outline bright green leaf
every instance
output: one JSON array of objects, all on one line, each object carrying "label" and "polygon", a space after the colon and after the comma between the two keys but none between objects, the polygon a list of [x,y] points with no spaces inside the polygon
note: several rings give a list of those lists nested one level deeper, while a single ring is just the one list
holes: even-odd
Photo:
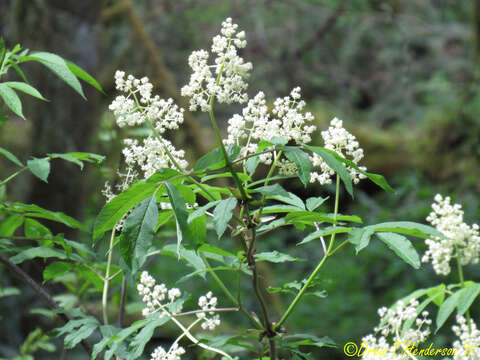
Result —
[{"label": "bright green leaf", "polygon": [[393,251],[402,259],[407,263],[416,269],[420,268],[421,264],[419,256],[417,252],[410,241],[405,237],[401,235],[393,233],[382,232],[380,233],[376,233],[377,237],[381,240]]},{"label": "bright green leaf", "polygon": [[19,166],[23,166],[22,162],[13,154],[7,150],[3,148],[0,147],[0,154],[4,156],[8,159],[14,163]]},{"label": "bright green leaf", "polygon": [[25,121],[25,118],[22,112],[22,104],[20,99],[13,89],[2,83],[0,83],[0,96],[3,100],[7,106],[11,110],[17,115],[24,119]]},{"label": "bright green leaf", "polygon": [[48,158],[34,158],[31,160],[27,160],[27,165],[30,171],[37,177],[43,181],[47,183],[48,183],[47,179],[50,172],[50,163]]},{"label": "bright green leaf", "polygon": [[221,238],[227,227],[227,226],[233,215],[233,211],[237,204],[237,199],[232,197],[227,199],[222,200],[215,208],[213,215],[213,219],[218,238]]},{"label": "bright green leaf", "polygon": [[11,81],[13,82],[6,82],[2,83],[13,89],[15,89],[23,92],[27,94],[42,100],[46,101],[48,100],[44,98],[39,91],[30,85],[23,82],[17,82]]}]

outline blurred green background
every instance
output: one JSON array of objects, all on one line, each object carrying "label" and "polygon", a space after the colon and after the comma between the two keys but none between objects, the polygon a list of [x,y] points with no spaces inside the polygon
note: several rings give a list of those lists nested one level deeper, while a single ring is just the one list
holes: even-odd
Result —
[{"label": "blurred green background", "polygon": [[[149,76],[161,97],[172,97],[182,104],[178,89],[189,80],[187,57],[195,49],[208,48],[223,19],[230,16],[247,34],[248,45],[242,56],[254,65],[249,88],[250,96],[262,89],[271,101],[299,86],[319,129],[324,130],[333,116],[342,118],[347,129],[357,137],[365,152],[364,164],[370,171],[385,175],[396,190],[394,195],[385,194],[366,180],[359,184],[354,201],[343,195],[340,212],[360,214],[366,224],[391,220],[407,220],[424,222],[434,195],[440,192],[463,204],[467,222],[478,222],[479,213],[480,102],[479,75],[480,53],[480,1],[428,0],[118,0],[1,0],[0,5],[0,34],[10,49],[18,42],[25,48],[54,52],[78,64],[98,79],[105,91],[106,96],[88,87],[86,102],[60,81],[36,65],[25,65],[27,76],[51,103],[43,103],[23,97],[26,121],[10,116],[4,107],[0,112],[6,120],[0,126],[1,145],[24,159],[49,152],[88,151],[108,156],[102,169],[87,167],[82,171],[73,165],[54,162],[48,185],[26,175],[16,180],[8,189],[9,199],[38,204],[48,209],[62,211],[90,224],[105,202],[100,193],[106,180],[114,181],[121,159],[121,140],[129,132],[117,129],[108,107],[115,95],[113,75],[118,68],[139,77]],[[372,331],[378,320],[376,308],[389,304],[417,288],[432,286],[442,281],[457,281],[456,276],[440,280],[427,264],[417,272],[396,258],[384,245],[375,242],[357,256],[350,247],[328,262],[317,280],[328,296],[324,298],[307,297],[287,324],[289,330],[331,337],[339,348],[312,352],[316,359],[345,359],[342,350],[346,341],[356,341]],[[29,310],[44,306],[26,287],[22,295],[0,298],[0,312],[3,324],[0,330],[0,357],[10,358],[35,327],[50,329],[56,324],[42,316],[30,314]],[[293,230],[276,233],[259,244],[260,251],[278,250],[309,260],[293,265],[263,265],[261,270],[270,286],[275,286],[307,276],[322,253],[318,243],[295,247],[303,235]],[[206,116],[199,113],[188,113],[182,131],[173,134],[172,141],[185,149],[191,162],[216,145]],[[150,270],[170,285],[190,270],[173,259],[161,257],[148,264]],[[306,197],[331,195],[333,188],[303,187],[297,181],[282,184]],[[292,297],[274,294],[269,297],[272,308],[280,314]],[[216,285],[190,280],[181,284],[197,295]],[[3,271],[0,275],[0,286],[24,287],[13,275]],[[242,320],[232,315],[223,317],[223,330],[236,329]],[[225,129],[233,108],[218,107],[218,120]],[[42,263],[33,262],[23,267],[41,281]],[[466,278],[480,281],[479,266],[473,266],[466,270]],[[157,333],[156,342],[169,341],[175,334],[169,329]],[[46,283],[52,294],[66,293],[60,283]],[[0,170],[4,179],[13,170],[2,160]],[[434,344],[448,343],[452,334],[445,331]],[[66,233],[75,240],[89,242],[88,235]],[[34,358],[49,359],[53,356],[39,351]],[[422,241],[415,245],[421,253],[425,248]],[[133,290],[128,299],[138,301]],[[314,143],[321,144],[319,131]],[[65,228],[52,228],[58,232],[67,232]],[[77,359],[86,358],[79,349]],[[6,78],[18,80],[13,73]],[[480,315],[478,307],[472,315]]]}]

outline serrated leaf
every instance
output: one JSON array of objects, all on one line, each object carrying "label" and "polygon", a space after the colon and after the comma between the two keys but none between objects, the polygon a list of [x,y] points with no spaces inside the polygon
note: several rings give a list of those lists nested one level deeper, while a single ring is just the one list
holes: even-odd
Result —
[{"label": "serrated leaf", "polygon": [[30,238],[39,238],[48,236],[52,235],[51,231],[49,229],[39,222],[33,219],[27,218],[24,223],[24,230],[25,236],[29,237]]},{"label": "serrated leaf", "polygon": [[37,258],[51,258],[66,259],[67,257],[65,251],[53,248],[41,247],[33,247],[25,250],[10,258],[10,261],[14,263],[14,264],[18,264],[30,259]]},{"label": "serrated leaf", "polygon": [[15,214],[10,216],[6,219],[4,220],[0,223],[0,237],[3,236],[8,237],[13,235],[17,228],[18,228],[22,225],[24,221],[24,217],[21,215]]},{"label": "serrated leaf", "polygon": [[419,256],[417,252],[410,241],[405,237],[401,235],[393,233],[379,232],[381,233],[376,233],[377,237],[381,240],[393,251],[402,259],[407,263],[416,269],[420,268],[421,264]]},{"label": "serrated leaf", "polygon": [[61,79],[71,87],[79,94],[85,99],[86,99],[81,85],[79,81],[72,71],[69,68],[65,60],[58,55],[46,52],[35,52],[30,54],[30,56],[23,57],[23,61],[33,60],[41,63],[48,68]]},{"label": "serrated leaf", "polygon": [[341,227],[339,226],[335,227],[331,226],[323,229],[321,229],[310,234],[301,241],[301,242],[297,243],[297,246],[302,245],[317,239],[321,237],[339,233],[347,233],[349,232],[353,229],[349,227]]},{"label": "serrated leaf", "polygon": [[321,147],[317,147],[305,145],[306,148],[320,156],[325,162],[340,178],[343,182],[347,191],[353,199],[353,191],[352,180],[348,171],[341,161],[338,160],[333,154],[329,152],[325,149]]},{"label": "serrated leaf", "polygon": [[59,261],[55,261],[48,265],[43,272],[43,277],[44,281],[47,281],[56,277],[63,275],[72,269],[74,265],[73,264]]},{"label": "serrated leaf", "polygon": [[25,120],[25,118],[22,111],[22,104],[20,99],[16,93],[11,88],[4,84],[0,83],[0,96],[3,100],[4,102],[10,110],[20,117]]},{"label": "serrated leaf", "polygon": [[47,183],[48,183],[47,179],[50,172],[50,162],[48,158],[33,158],[32,160],[28,160],[27,162],[27,166],[32,173],[37,177],[43,181]]},{"label": "serrated leaf", "polygon": [[305,187],[310,183],[310,175],[312,167],[308,154],[304,152],[299,148],[290,146],[286,146],[282,148],[285,152],[286,157],[291,161],[296,164],[298,171],[298,176]]},{"label": "serrated leaf", "polygon": [[282,187],[278,183],[273,185],[269,185],[256,188],[250,191],[260,193],[268,198],[274,199],[282,202],[288,204],[298,207],[300,209],[304,210],[305,206],[303,202],[299,197],[292,193],[288,192]]},{"label": "serrated leaf", "polygon": [[58,222],[70,227],[85,230],[85,227],[80,222],[73,218],[61,212],[53,212],[49,210],[44,209],[36,205],[32,204],[25,204],[16,202],[10,205],[9,210],[22,213],[26,217],[42,218]]},{"label": "serrated leaf", "polygon": [[143,200],[153,194],[158,185],[154,183],[144,182],[137,182],[132,185],[125,191],[115,197],[102,208],[95,221],[93,233],[93,240],[97,240],[106,232],[112,229],[118,221],[120,221],[125,214],[133,207],[138,204]]},{"label": "serrated leaf", "polygon": [[71,162],[77,165],[83,170],[83,162],[86,162],[100,164],[105,160],[105,156],[100,155],[91,153],[79,152],[72,152],[68,153],[61,154],[57,153],[52,153],[47,155],[52,159],[59,158]]},{"label": "serrated leaf", "polygon": [[460,296],[461,294],[459,290],[452,295],[447,298],[440,307],[438,311],[436,321],[437,326],[436,333],[440,329],[448,318],[452,313],[457,306],[459,301]]},{"label": "serrated leaf", "polygon": [[75,64],[69,61],[66,61],[66,63],[71,72],[76,76],[92,86],[101,92],[105,94],[102,88],[95,78],[93,77],[84,70]]},{"label": "serrated leaf", "polygon": [[[196,163],[194,167],[194,171],[199,171],[207,169],[213,170],[225,167],[226,165],[224,157],[222,152],[220,148],[216,148],[200,158]],[[240,148],[235,145],[230,145],[225,147],[228,158],[232,161],[237,157],[240,152]]]},{"label": "serrated leaf", "polygon": [[440,307],[443,302],[445,298],[446,291],[446,287],[445,284],[441,284],[437,286],[436,287],[430,288],[427,294],[432,300],[434,304]]},{"label": "serrated leaf", "polygon": [[227,199],[222,200],[215,208],[213,215],[214,215],[213,219],[218,238],[220,239],[227,227],[227,226],[233,215],[233,211],[237,204],[237,199],[232,197]]},{"label": "serrated leaf", "polygon": [[295,258],[287,254],[281,253],[277,251],[273,251],[271,252],[263,252],[255,254],[255,257],[257,261],[267,261],[275,263],[289,262],[302,260],[298,258]]},{"label": "serrated leaf", "polygon": [[133,360],[139,358],[144,352],[145,347],[152,337],[154,332],[156,328],[165,324],[169,319],[168,315],[154,320],[149,323],[134,337],[129,346],[128,353],[126,360]]},{"label": "serrated leaf", "polygon": [[212,245],[207,243],[206,243],[202,245],[201,245],[197,251],[200,252],[204,252],[211,253],[223,256],[232,257],[236,256],[234,254]]},{"label": "serrated leaf", "polygon": [[13,154],[12,153],[5,149],[0,147],[0,154],[6,157],[6,158],[14,163],[19,166],[23,166],[22,162]]},{"label": "serrated leaf", "polygon": [[175,216],[177,229],[177,252],[179,253],[181,244],[184,238],[189,238],[188,218],[189,214],[186,205],[185,201],[182,195],[178,190],[175,185],[167,181],[165,184],[172,208]]},{"label": "serrated leaf", "polygon": [[478,296],[480,293],[480,284],[474,283],[460,290],[459,293],[460,293],[458,303],[458,315],[463,315],[470,307],[474,301]]},{"label": "serrated leaf", "polygon": [[154,196],[150,196],[142,201],[132,212],[126,219],[123,228],[122,236],[120,242],[120,248],[124,261],[134,274],[142,265],[146,259],[146,255],[153,242],[154,234],[158,219],[158,207]]},{"label": "serrated leaf", "polygon": [[320,197],[311,197],[306,200],[306,206],[307,210],[312,211],[314,211],[325,202],[328,198],[329,197],[324,198]]},{"label": "serrated leaf", "polygon": [[15,89],[23,92],[34,97],[42,100],[47,101],[36,88],[26,83],[22,82],[15,82],[11,81],[13,82],[6,82],[2,83],[13,89]]}]

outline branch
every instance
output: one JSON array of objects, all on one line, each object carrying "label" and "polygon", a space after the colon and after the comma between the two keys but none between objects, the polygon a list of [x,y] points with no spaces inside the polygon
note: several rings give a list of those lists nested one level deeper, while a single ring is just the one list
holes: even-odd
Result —
[{"label": "branch", "polygon": [[[48,292],[31,277],[18,266],[10,261],[4,254],[0,254],[0,261],[3,263],[11,270],[15,273],[28,285],[48,304],[51,309],[56,310],[61,308],[58,305]],[[92,351],[91,347],[84,339],[80,342],[90,358],[91,357]],[[68,316],[62,313],[58,313],[59,317],[66,323],[71,319]]]}]

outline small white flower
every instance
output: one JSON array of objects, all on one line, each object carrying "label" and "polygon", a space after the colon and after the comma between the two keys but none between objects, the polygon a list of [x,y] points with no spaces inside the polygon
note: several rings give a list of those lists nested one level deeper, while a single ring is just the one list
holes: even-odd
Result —
[{"label": "small white flower", "polygon": [[[175,300],[181,296],[181,291],[177,288],[168,289],[165,284],[157,284],[154,278],[145,271],[143,271],[140,278],[140,284],[137,285],[137,292],[142,298],[142,300],[146,305],[141,314],[146,317],[150,314],[154,313],[163,309],[166,305],[170,304]],[[160,315],[163,316],[163,310]],[[168,303],[166,301],[168,297]]]},{"label": "small white flower", "polygon": [[206,295],[199,297],[198,304],[203,312],[198,313],[196,314],[198,318],[203,320],[201,327],[205,330],[214,330],[220,323],[220,315],[215,315],[215,311],[217,304],[217,298],[213,296],[213,294],[210,290]]},{"label": "small white flower", "polygon": [[457,324],[452,327],[453,331],[458,338],[453,344],[453,347],[456,351],[454,358],[456,360],[480,360],[480,331],[477,327],[476,323],[472,320],[470,320],[470,324],[468,324],[466,319],[462,316],[457,316]]},{"label": "small white flower", "polygon": [[477,224],[470,226],[463,222],[463,217],[464,213],[460,204],[451,204],[450,196],[443,198],[439,193],[434,197],[435,203],[431,204],[433,210],[426,219],[445,237],[433,237],[425,241],[429,248],[423,256],[422,261],[427,262],[431,261],[436,274],[447,275],[451,272],[450,262],[453,257],[457,256],[456,249],[458,249],[458,253],[459,259],[462,265],[473,264],[478,263],[480,251],[480,241],[479,228]]},{"label": "small white flower", "polygon": [[188,60],[189,65],[193,71],[189,83],[181,89],[182,95],[190,98],[190,110],[195,111],[199,109],[204,112],[209,111],[211,98],[215,96],[219,103],[244,103],[249,99],[245,91],[248,85],[245,81],[249,76],[252,66],[250,62],[245,63],[243,59],[238,55],[237,50],[246,46],[245,34],[243,31],[237,32],[238,25],[233,23],[231,18],[227,18],[222,24],[221,33],[213,38],[211,50],[216,56],[214,61],[214,65],[209,65],[208,61],[210,54],[204,50],[193,51]]}]

